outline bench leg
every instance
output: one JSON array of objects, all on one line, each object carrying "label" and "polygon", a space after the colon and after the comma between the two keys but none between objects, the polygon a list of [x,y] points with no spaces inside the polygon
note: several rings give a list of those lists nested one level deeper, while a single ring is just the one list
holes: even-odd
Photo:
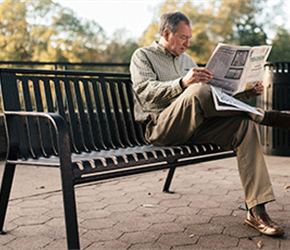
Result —
[{"label": "bench leg", "polygon": [[0,234],[6,234],[6,233],[3,228],[8,204],[14,175],[15,171],[15,164],[6,164],[5,166],[3,175],[2,180],[0,195]]},{"label": "bench leg", "polygon": [[62,177],[63,197],[64,206],[65,218],[66,229],[67,241],[68,249],[80,249],[78,226],[77,216],[76,203],[73,181],[66,173],[62,173]]},{"label": "bench leg", "polygon": [[174,191],[170,191],[169,188],[174,174],[176,167],[171,167],[169,170],[166,180],[165,184],[163,188],[163,192],[170,193],[174,193]]}]

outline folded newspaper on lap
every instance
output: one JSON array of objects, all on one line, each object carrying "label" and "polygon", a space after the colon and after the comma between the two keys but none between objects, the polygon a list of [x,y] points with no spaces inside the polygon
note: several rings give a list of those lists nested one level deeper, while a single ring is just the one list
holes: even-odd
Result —
[{"label": "folded newspaper on lap", "polygon": [[244,103],[239,101],[231,96],[249,89],[253,88],[257,82],[263,80],[264,66],[272,47],[267,45],[255,47],[237,46],[233,46],[220,43],[215,50],[206,66],[213,74],[213,78],[209,83],[214,91],[212,90],[217,110],[231,110],[232,103],[234,103],[235,110],[245,111],[245,106],[249,107],[249,112],[253,112],[254,109]]},{"label": "folded newspaper on lap", "polygon": [[224,110],[241,111],[253,113],[261,116],[262,114],[252,107],[241,101],[235,98],[234,98],[223,92],[219,89],[215,87],[211,86],[210,86],[212,90],[212,93],[215,105],[217,110]]}]

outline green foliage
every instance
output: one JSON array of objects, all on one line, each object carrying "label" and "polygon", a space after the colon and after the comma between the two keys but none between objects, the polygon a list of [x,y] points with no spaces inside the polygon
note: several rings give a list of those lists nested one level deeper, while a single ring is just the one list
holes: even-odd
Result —
[{"label": "green foliage", "polygon": [[79,18],[71,9],[65,8],[56,3],[51,0],[5,0],[0,5],[0,60],[5,61],[36,61],[69,62],[128,62],[133,50],[137,47],[136,43],[129,40],[122,44],[116,40],[108,43],[104,30],[95,21]]},{"label": "green foliage", "polygon": [[15,0],[7,0],[1,4],[0,13],[0,57],[3,58],[5,57],[9,60],[30,60],[30,44],[29,37],[28,24],[25,18],[27,10],[25,3]]},{"label": "green foliage", "polygon": [[275,37],[272,41],[272,50],[269,56],[268,61],[273,62],[289,62],[290,60],[290,42],[289,44],[290,38],[290,33],[284,28],[279,26],[278,31]]},{"label": "green foliage", "polygon": [[105,53],[105,57],[107,58],[107,62],[116,62],[114,63],[130,62],[131,56],[133,53],[139,46],[134,40],[130,39],[126,39],[126,30],[124,29],[120,29],[116,31],[115,32],[111,41],[107,46]]}]

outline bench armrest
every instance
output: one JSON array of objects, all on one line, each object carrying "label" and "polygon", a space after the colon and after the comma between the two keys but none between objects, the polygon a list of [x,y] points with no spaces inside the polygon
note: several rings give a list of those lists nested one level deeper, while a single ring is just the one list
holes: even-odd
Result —
[{"label": "bench armrest", "polygon": [[[65,158],[71,162],[71,154],[70,141],[68,129],[66,122],[62,116],[56,113],[43,112],[9,111],[5,111],[4,114],[10,127],[10,133],[18,133],[17,129],[14,125],[14,117],[26,117],[43,118],[49,120],[53,126],[56,132],[57,138],[57,143],[59,150],[60,163],[62,166],[62,161]],[[13,148],[18,147],[19,143],[19,140],[21,140],[21,136],[16,136],[12,135],[9,139],[10,147],[11,151],[13,151]],[[13,156],[14,152],[13,152],[9,152],[9,156]],[[12,158],[16,160],[15,155]]]}]

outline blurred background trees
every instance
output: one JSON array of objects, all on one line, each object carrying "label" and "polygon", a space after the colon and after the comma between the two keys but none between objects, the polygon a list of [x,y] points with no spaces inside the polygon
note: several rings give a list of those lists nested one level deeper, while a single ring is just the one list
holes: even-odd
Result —
[{"label": "blurred background trees", "polygon": [[127,50],[131,54],[138,46],[137,42],[129,40],[121,40],[117,39],[118,33],[115,38],[109,43],[101,26],[94,21],[80,18],[71,9],[65,8],[56,3],[51,0],[6,0],[1,3],[0,8],[0,60],[7,61],[24,61],[79,62],[105,62],[109,61],[120,62],[124,62],[129,60],[129,55],[125,55]]},{"label": "blurred background trees", "polygon": [[[283,1],[251,0],[230,0],[210,1],[197,4],[192,1],[167,0],[160,8],[159,14],[169,11],[174,11],[178,10],[183,12],[192,20],[193,26],[193,34],[191,46],[187,51],[197,63],[205,64],[208,60],[214,49],[219,42],[237,45],[242,45],[253,46],[257,45],[268,44],[273,46],[269,61],[290,61],[289,50],[286,40],[290,33],[282,27],[277,27],[275,23],[277,16],[282,17],[286,15],[283,9]],[[144,33],[140,41],[143,46],[149,45],[154,39],[158,39],[157,17]],[[288,57],[277,57],[278,54],[286,54],[284,49],[288,50]],[[276,36],[273,40],[271,38],[276,32]],[[283,43],[280,39],[282,35],[284,38]]]},{"label": "blurred background trees", "polygon": [[78,17],[76,13],[50,0],[3,0],[0,5],[0,61],[23,61],[68,62],[105,62],[128,63],[134,50],[139,47],[151,44],[154,40],[159,39],[158,28],[159,16],[165,12],[178,10],[184,12],[193,22],[193,34],[191,46],[187,51],[197,63],[202,64],[206,63],[216,46],[220,42],[238,45],[246,45],[251,46],[267,44],[274,46],[268,61],[290,61],[290,33],[284,26],[275,26],[275,18],[285,15],[281,1],[253,0],[238,0],[198,1],[166,0],[155,11],[155,17],[138,41],[126,36],[126,30],[117,30],[113,36],[108,38],[104,29],[94,21]]}]

